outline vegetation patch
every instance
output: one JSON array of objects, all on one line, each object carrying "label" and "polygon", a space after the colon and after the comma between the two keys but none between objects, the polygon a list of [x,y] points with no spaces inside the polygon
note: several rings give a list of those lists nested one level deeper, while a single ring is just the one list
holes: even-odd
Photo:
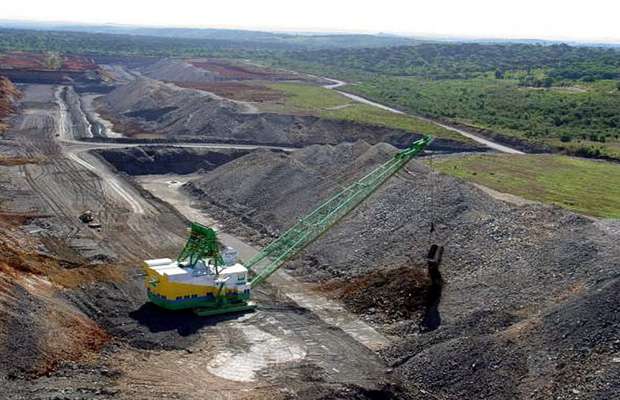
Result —
[{"label": "vegetation patch", "polygon": [[301,78],[298,74],[261,67],[249,64],[219,59],[206,59],[204,60],[192,60],[188,61],[191,65],[217,74],[220,78],[230,80],[293,80]]},{"label": "vegetation patch", "polygon": [[468,180],[488,187],[497,191],[513,194],[531,200],[554,204],[576,212],[597,217],[612,218],[620,218],[620,164],[555,155],[473,155],[464,157],[450,157],[435,162],[435,167],[444,173]]},{"label": "vegetation patch", "polygon": [[[513,71],[526,71],[522,78],[534,84],[539,80],[541,86],[545,84],[544,78],[551,78],[551,83],[563,80],[575,80],[592,81],[602,79],[620,79],[620,54],[614,49],[575,47],[564,44],[545,46],[526,44],[431,43],[422,43],[414,46],[350,49],[330,49],[289,53],[283,63],[288,60],[305,63],[326,65],[346,70],[354,73],[360,71],[391,76],[415,76],[434,80],[443,79],[465,79],[483,76],[490,72],[500,80]],[[549,73],[540,74],[544,69]]]},{"label": "vegetation patch", "polygon": [[311,84],[291,83],[276,83],[268,86],[284,94],[281,100],[265,103],[260,107],[262,111],[308,115],[314,115],[325,118],[350,121],[360,123],[374,125],[432,135],[436,137],[470,143],[470,140],[456,133],[415,117],[394,113],[368,105],[355,102],[335,91]]},{"label": "vegetation patch", "polygon": [[600,81],[581,85],[582,91],[552,89],[524,90],[516,79],[479,78],[466,80],[459,79],[434,81],[417,78],[396,78],[380,77],[363,83],[347,86],[347,90],[417,114],[437,118],[446,118],[462,123],[501,132],[504,135],[514,137],[530,143],[542,143],[572,154],[595,157],[604,156],[620,159],[620,153],[616,147],[620,142],[620,116],[617,111],[620,106],[620,92],[613,81]]},{"label": "vegetation patch", "polygon": [[549,148],[572,155],[620,159],[620,117],[617,111],[620,107],[620,51],[613,49],[578,47],[564,45],[492,44],[423,43],[414,46],[374,49],[321,50],[285,53],[273,58],[271,65],[337,78],[352,83],[342,89],[417,115],[484,129],[493,132],[491,136],[507,136],[508,142],[518,141]]}]

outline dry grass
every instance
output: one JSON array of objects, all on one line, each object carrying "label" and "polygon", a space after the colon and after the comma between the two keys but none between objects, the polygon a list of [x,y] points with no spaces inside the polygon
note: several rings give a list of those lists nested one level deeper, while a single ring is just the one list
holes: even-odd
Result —
[{"label": "dry grass", "polygon": [[37,164],[45,161],[45,157],[10,157],[0,156],[0,166],[16,166],[30,164]]},{"label": "dry grass", "polygon": [[207,59],[205,60],[189,60],[188,62],[194,66],[203,69],[213,72],[223,78],[233,80],[288,80],[299,79],[299,75],[292,73],[257,66],[243,63],[218,59]]}]

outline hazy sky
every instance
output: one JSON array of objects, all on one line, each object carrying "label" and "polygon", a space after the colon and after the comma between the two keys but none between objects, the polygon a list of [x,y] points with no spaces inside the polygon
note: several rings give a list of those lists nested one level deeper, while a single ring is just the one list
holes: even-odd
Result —
[{"label": "hazy sky", "polygon": [[168,0],[164,1],[118,0],[91,1],[85,0],[0,0],[0,19],[18,19],[99,23],[264,29],[269,30],[380,32],[483,37],[536,38],[600,40],[620,41],[620,0],[522,0],[512,1],[490,0],[388,0],[373,1],[354,0],[220,0],[214,1]]}]

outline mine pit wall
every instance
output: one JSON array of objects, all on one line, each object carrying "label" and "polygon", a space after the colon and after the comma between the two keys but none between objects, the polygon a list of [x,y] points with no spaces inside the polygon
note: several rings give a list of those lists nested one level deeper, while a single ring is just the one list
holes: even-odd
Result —
[{"label": "mine pit wall", "polygon": [[96,150],[92,152],[117,170],[131,176],[144,175],[155,175],[172,173],[181,175],[193,173],[199,171],[209,171],[244,155],[248,154],[249,150],[223,149],[194,148],[164,147],[150,147],[136,147],[124,149]]},{"label": "mine pit wall", "polygon": [[5,118],[12,114],[15,110],[15,103],[17,99],[21,97],[21,93],[9,79],[0,75],[0,134],[7,127],[3,122]]},{"label": "mine pit wall", "polygon": [[72,85],[77,93],[95,93],[106,94],[113,90],[114,86],[108,84],[102,81],[101,76],[98,71],[94,70],[80,71],[74,71],[60,70],[56,71],[46,70],[28,70],[18,69],[0,68],[0,76],[5,76],[16,84],[45,84]]},{"label": "mine pit wall", "polygon": [[[143,138],[133,138],[129,137],[121,138],[100,137],[94,138],[84,138],[83,141],[89,141],[124,144],[138,144],[142,143],[147,144],[152,143],[173,145],[180,143],[194,143],[199,144],[203,143],[260,146],[267,146],[296,148],[300,149],[307,146],[314,145],[336,145],[340,143],[355,143],[355,139],[339,141],[335,140],[326,141],[309,139],[300,141],[269,141],[253,139],[231,138],[208,136],[190,136],[181,135],[164,138],[155,138],[151,139]],[[435,138],[427,148],[430,151],[442,153],[454,153],[487,152],[489,148],[481,145],[469,144],[448,139]],[[369,129],[380,129],[391,132],[387,138],[379,135],[373,140],[365,140],[369,143],[376,144],[383,142],[388,143],[398,148],[403,149],[407,147],[416,140],[421,139],[424,135],[420,133],[415,133],[400,131],[396,131],[392,129],[373,127],[369,127]]]},{"label": "mine pit wall", "polygon": [[92,82],[76,83],[73,86],[75,91],[80,94],[89,93],[106,94],[114,90],[114,86],[103,83],[96,81]]},{"label": "mine pit wall", "polygon": [[0,69],[0,75],[6,76],[11,80],[16,83],[41,84],[71,84],[77,82],[92,81],[90,80],[96,79],[96,72],[90,71],[65,71],[31,70],[9,69]]},{"label": "mine pit wall", "polygon": [[162,59],[160,57],[150,56],[140,56],[136,55],[130,56],[131,55],[123,56],[94,55],[90,57],[94,60],[94,62],[99,65],[104,64],[116,64],[124,66],[132,69],[135,68],[145,67],[151,65]]}]

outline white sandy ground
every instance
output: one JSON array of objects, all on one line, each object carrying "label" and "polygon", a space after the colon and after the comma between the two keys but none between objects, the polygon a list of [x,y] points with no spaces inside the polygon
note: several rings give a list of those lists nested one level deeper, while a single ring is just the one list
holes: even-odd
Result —
[{"label": "white sandy ground", "polygon": [[244,339],[249,345],[248,349],[234,351],[225,348],[220,350],[207,365],[207,370],[214,375],[229,380],[243,382],[250,382],[255,381],[257,372],[272,365],[302,360],[306,355],[306,349],[301,345],[290,339],[290,334],[277,337],[252,325],[235,322],[232,326],[240,331]]}]

